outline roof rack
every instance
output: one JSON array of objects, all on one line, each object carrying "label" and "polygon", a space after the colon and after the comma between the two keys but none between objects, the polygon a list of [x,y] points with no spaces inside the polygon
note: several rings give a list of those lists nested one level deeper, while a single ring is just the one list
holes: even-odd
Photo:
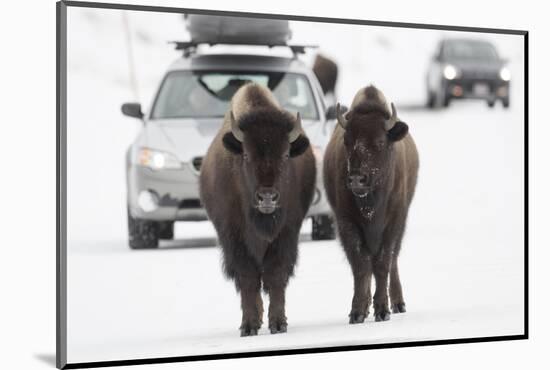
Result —
[{"label": "roof rack", "polygon": [[172,41],[168,42],[175,45],[175,50],[179,50],[183,51],[183,56],[186,58],[195,53],[198,46],[201,45],[207,45],[211,46],[218,45],[228,45],[251,46],[265,46],[269,48],[278,47],[287,47],[291,50],[295,58],[299,54],[304,54],[306,48],[318,48],[318,45],[294,45],[283,43],[277,43],[273,44],[263,43],[237,42],[211,42],[213,43],[205,42],[183,41]]}]

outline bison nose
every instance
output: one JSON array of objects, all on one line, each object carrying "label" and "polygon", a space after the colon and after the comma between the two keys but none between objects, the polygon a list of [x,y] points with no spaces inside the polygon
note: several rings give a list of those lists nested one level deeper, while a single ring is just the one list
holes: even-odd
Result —
[{"label": "bison nose", "polygon": [[261,204],[267,203],[268,204],[273,204],[277,203],[280,197],[280,196],[279,192],[275,189],[271,187],[264,187],[255,192],[256,198],[256,200]]},{"label": "bison nose", "polygon": [[256,207],[258,211],[264,214],[273,214],[278,207],[278,202],[280,197],[279,192],[275,189],[271,187],[262,187],[255,192],[256,203]]},{"label": "bison nose", "polygon": [[362,188],[367,186],[367,176],[360,174],[352,174],[348,176],[348,184],[350,188]]}]

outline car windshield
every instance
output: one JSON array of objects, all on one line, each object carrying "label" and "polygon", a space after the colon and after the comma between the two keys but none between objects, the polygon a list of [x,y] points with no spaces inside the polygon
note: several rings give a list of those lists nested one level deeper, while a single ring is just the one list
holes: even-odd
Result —
[{"label": "car windshield", "polygon": [[318,119],[318,113],[310,84],[304,75],[294,73],[274,72],[250,72],[204,71],[175,71],[169,73],[163,82],[153,107],[151,118],[156,119],[179,118],[196,118],[223,117],[228,109],[230,100],[239,87],[248,82],[254,82],[269,87],[283,108],[291,112],[299,111],[303,119]]},{"label": "car windshield", "polygon": [[496,49],[490,44],[485,42],[465,41],[455,41],[447,43],[445,50],[447,56],[452,59],[487,60],[495,61],[499,59]]}]

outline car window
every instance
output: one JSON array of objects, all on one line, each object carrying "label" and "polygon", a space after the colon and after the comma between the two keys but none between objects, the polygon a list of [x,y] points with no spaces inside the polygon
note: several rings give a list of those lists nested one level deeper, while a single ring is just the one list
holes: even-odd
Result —
[{"label": "car window", "polygon": [[291,112],[299,111],[303,119],[319,119],[316,105],[309,81],[305,75],[295,73],[273,72],[252,72],[248,71],[238,72],[216,71],[174,71],[167,75],[160,89],[152,110],[151,118],[155,119],[170,118],[194,118],[223,117],[228,109],[230,100],[236,91],[245,83],[254,82],[269,87],[283,108]]},{"label": "car window", "polygon": [[464,41],[454,41],[452,42],[448,42],[445,46],[444,51],[446,58],[451,59],[487,60],[498,60],[499,58],[496,49],[490,44],[486,42]]}]

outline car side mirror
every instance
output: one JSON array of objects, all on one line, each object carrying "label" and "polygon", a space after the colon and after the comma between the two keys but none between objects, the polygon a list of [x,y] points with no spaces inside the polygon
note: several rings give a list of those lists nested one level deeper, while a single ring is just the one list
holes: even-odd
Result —
[{"label": "car side mirror", "polygon": [[142,119],[143,119],[144,115],[141,109],[141,104],[139,103],[125,103],[121,106],[121,110],[124,115],[135,118]]},{"label": "car side mirror", "polygon": [[[327,121],[328,120],[334,120],[337,118],[336,115],[336,105],[331,105],[326,111],[325,116]],[[348,109],[349,108],[341,104],[341,108],[342,112],[346,112]]]}]

